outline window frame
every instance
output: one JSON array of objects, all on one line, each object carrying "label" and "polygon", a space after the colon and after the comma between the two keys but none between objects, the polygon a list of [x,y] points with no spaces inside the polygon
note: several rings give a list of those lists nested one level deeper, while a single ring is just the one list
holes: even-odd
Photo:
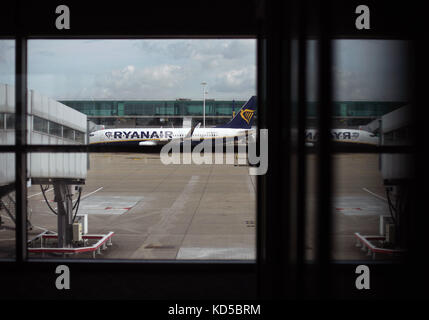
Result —
[{"label": "window frame", "polygon": [[[150,298],[181,297],[251,298],[260,297],[300,297],[300,292],[304,292],[307,297],[323,297],[328,290],[329,297],[363,297],[347,287],[342,287],[342,283],[354,278],[354,267],[362,261],[329,261],[330,245],[326,230],[330,230],[332,221],[329,194],[332,184],[331,154],[339,152],[392,153],[413,153],[417,151],[414,146],[385,146],[370,148],[351,149],[345,146],[333,147],[327,134],[320,136],[320,149],[300,147],[297,151],[298,159],[304,160],[307,153],[316,153],[322,158],[319,167],[319,190],[325,190],[319,198],[319,216],[324,218],[318,228],[318,237],[321,249],[315,264],[307,264],[299,253],[297,262],[285,254],[279,254],[291,248],[291,239],[283,237],[281,230],[291,230],[294,225],[289,214],[271,216],[267,214],[279,204],[283,194],[290,203],[292,185],[283,183],[281,179],[290,176],[290,172],[276,158],[270,157],[269,168],[276,173],[257,177],[257,258],[256,262],[236,261],[183,261],[111,260],[96,261],[84,260],[46,260],[28,259],[26,248],[27,233],[26,228],[27,206],[26,175],[27,153],[36,152],[132,152],[135,148],[116,146],[94,146],[68,145],[54,146],[26,144],[27,62],[27,40],[39,38],[63,39],[76,38],[94,38],[123,39],[147,37],[161,38],[200,37],[255,37],[257,41],[258,117],[258,127],[270,129],[270,156],[276,146],[285,145],[281,153],[289,156],[293,151],[289,138],[290,122],[280,123],[290,112],[279,107],[283,101],[289,106],[289,92],[280,90],[282,84],[289,84],[289,75],[282,74],[283,68],[289,71],[287,61],[279,52],[291,53],[281,40],[289,30],[282,20],[282,16],[289,7],[284,3],[261,2],[264,4],[248,5],[253,9],[262,9],[252,16],[255,25],[238,26],[226,25],[231,29],[206,25],[195,33],[185,26],[174,31],[171,25],[164,30],[158,23],[144,31],[133,32],[135,25],[130,25],[129,36],[124,36],[110,29],[104,30],[98,29],[91,18],[91,25],[83,18],[83,28],[67,36],[52,27],[37,28],[34,18],[24,19],[30,15],[31,8],[18,8],[15,21],[17,28],[12,34],[15,45],[15,90],[16,112],[15,120],[16,144],[12,146],[0,146],[0,152],[15,152],[16,174],[17,206],[16,235],[16,261],[0,261],[0,268],[11,276],[6,279],[4,288],[8,288],[7,295],[22,297],[57,297],[57,291],[34,280],[31,276],[40,275],[51,280],[56,264],[66,264],[84,278],[74,280],[82,287],[90,278],[99,289],[86,292],[79,290],[71,293],[68,297],[111,297],[117,295],[102,290],[110,287],[104,282],[106,273],[115,272],[111,285],[121,289],[116,294],[131,298],[136,296],[136,290],[143,288],[151,292],[140,292],[138,296]],[[331,105],[329,60],[331,49],[329,43],[332,38],[332,30],[322,28],[319,37],[322,42],[321,65],[325,67],[319,78],[323,91],[321,99],[323,105]],[[364,261],[380,274],[386,274],[384,285],[399,271],[405,270],[414,264],[372,262]],[[299,41],[304,41],[307,33],[303,30],[307,7],[299,5],[298,1],[289,1],[302,19],[292,24],[298,27]],[[326,107],[319,120],[319,132],[328,132],[331,110]],[[331,15],[330,6],[315,9],[322,17],[321,26],[327,26]],[[394,296],[399,290],[392,284],[377,287],[376,293]],[[366,38],[349,29],[336,26],[344,37]],[[303,243],[303,220],[298,223],[296,238]],[[371,34],[369,38],[392,37],[392,31],[385,34]],[[15,284],[25,278],[29,288],[17,288]],[[297,212],[303,212],[304,199],[302,195],[297,200],[300,205]],[[300,113],[299,120],[301,131],[305,113]],[[301,165],[299,176],[305,176],[305,170]],[[317,284],[314,288],[308,280],[307,276]],[[229,4],[238,12],[243,8]],[[340,277],[331,284],[333,274]],[[286,140],[281,137],[283,128],[286,132]],[[298,286],[291,289],[285,284],[294,284]],[[269,114],[279,114],[279,118],[269,117]],[[306,189],[304,180],[298,187]],[[266,106],[274,106],[268,114]],[[193,286],[190,279],[198,279]],[[158,287],[161,282],[166,292]],[[297,274],[296,282],[290,278]],[[227,287],[219,288],[219,282]],[[393,36],[399,32],[394,28]],[[303,58],[303,51],[298,53]],[[334,293],[335,288],[340,290]]]}]

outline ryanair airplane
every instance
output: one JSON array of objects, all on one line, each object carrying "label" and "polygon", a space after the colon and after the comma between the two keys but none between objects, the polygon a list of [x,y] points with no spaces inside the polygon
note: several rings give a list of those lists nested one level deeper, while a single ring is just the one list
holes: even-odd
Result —
[{"label": "ryanair airplane", "polygon": [[199,123],[196,127],[190,128],[123,128],[99,130],[89,134],[89,144],[123,144],[145,146],[158,146],[163,145],[173,140],[181,141],[190,139],[192,144],[197,144],[206,139],[212,139],[216,142],[223,142],[227,137],[239,141],[250,134],[254,134],[252,131],[252,126],[256,109],[256,96],[252,96],[239,111],[233,119],[226,124],[211,128],[201,128]]},{"label": "ryanair airplane", "polygon": [[[351,145],[354,144],[361,144],[375,146],[379,145],[379,138],[374,134],[370,132],[362,130],[350,129],[332,129],[331,132],[332,140],[336,143]],[[306,141],[307,146],[313,146],[317,142],[318,138],[318,134],[317,130],[313,129],[305,129]]]}]

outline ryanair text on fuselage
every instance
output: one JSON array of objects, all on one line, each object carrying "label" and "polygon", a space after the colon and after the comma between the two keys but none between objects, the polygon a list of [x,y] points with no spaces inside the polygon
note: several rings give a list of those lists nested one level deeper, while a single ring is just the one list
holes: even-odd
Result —
[{"label": "ryanair text on fuselage", "polygon": [[[374,134],[370,132],[362,130],[352,129],[331,129],[331,136],[333,141],[341,143],[356,143],[361,144],[374,145],[374,146],[379,144],[379,138]],[[313,143],[318,141],[319,135],[317,129],[306,129],[305,132],[305,139],[307,143]]]},{"label": "ryanair text on fuselage", "polygon": [[140,140],[149,139],[165,139],[163,138],[169,139],[173,138],[173,131],[161,131],[163,130],[156,131],[158,130],[148,131],[150,130],[144,131],[135,130],[133,131],[107,131],[105,132],[105,136],[109,139],[142,139]]}]

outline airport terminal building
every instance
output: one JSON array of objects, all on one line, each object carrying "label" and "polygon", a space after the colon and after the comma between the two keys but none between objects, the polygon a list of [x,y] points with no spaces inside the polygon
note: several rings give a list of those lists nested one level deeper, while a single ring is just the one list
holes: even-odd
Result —
[{"label": "airport terminal building", "polygon": [[[175,100],[64,100],[60,102],[87,115],[89,120],[99,125],[103,125],[107,128],[116,127],[172,127],[182,127],[185,118],[192,119],[193,125],[203,120],[203,100],[177,99]],[[333,105],[333,128],[357,128],[407,104],[406,102],[396,101],[335,101]],[[234,116],[246,101],[238,100],[225,100],[205,99],[206,111],[206,125],[211,126],[224,123]],[[316,126],[317,108],[317,102],[308,102],[307,116],[309,129]]]}]

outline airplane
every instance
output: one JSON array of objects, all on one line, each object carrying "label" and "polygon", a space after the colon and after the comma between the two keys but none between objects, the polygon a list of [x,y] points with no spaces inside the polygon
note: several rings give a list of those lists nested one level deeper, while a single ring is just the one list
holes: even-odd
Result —
[{"label": "airplane", "polygon": [[[200,122],[197,126],[189,128],[124,128],[108,129],[95,131],[89,134],[89,144],[123,144],[145,146],[161,146],[172,141],[179,141],[190,140],[193,146],[205,140],[210,139],[216,143],[224,143],[224,138],[230,138],[241,142],[246,136],[249,142],[253,143],[256,142],[257,131],[252,126],[256,109],[257,96],[252,96],[242,107],[232,120],[225,124],[210,128],[200,128]],[[331,133],[334,143],[350,144],[362,144],[375,146],[379,144],[379,138],[374,134],[368,131],[352,129],[332,129]],[[305,140],[307,146],[314,146],[318,139],[318,133],[316,129],[305,129]]]},{"label": "airplane", "polygon": [[95,131],[89,134],[89,144],[103,144],[101,145],[122,144],[144,146],[161,146],[174,140],[181,141],[190,139],[192,146],[205,140],[210,139],[216,143],[223,143],[227,138],[238,141],[242,140],[250,134],[253,134],[252,126],[256,109],[256,96],[252,96],[242,107],[232,120],[225,124],[210,128],[200,128],[200,122],[197,126],[189,128],[122,128],[108,129]]},{"label": "airplane", "polygon": [[[361,144],[373,146],[377,146],[379,143],[379,137],[374,134],[374,133],[362,130],[352,129],[331,129],[331,135],[334,143],[339,144],[345,144],[350,145],[357,144]],[[305,140],[307,146],[313,146],[317,142],[318,138],[318,133],[316,129],[305,129]]]}]

